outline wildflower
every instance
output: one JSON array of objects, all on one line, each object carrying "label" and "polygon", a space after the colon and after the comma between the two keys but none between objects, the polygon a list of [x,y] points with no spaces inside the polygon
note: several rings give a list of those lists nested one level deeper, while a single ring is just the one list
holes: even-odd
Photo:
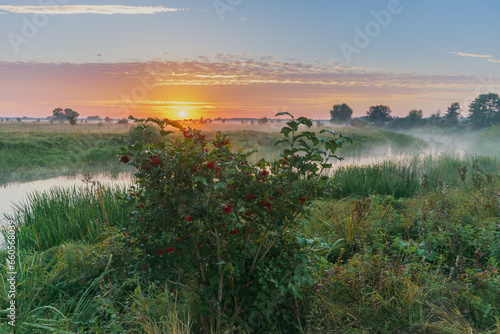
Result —
[{"label": "wildflower", "polygon": [[270,175],[269,174],[269,172],[264,170],[265,171],[261,171],[259,175],[262,176]]},{"label": "wildflower", "polygon": [[129,156],[126,155],[122,157],[122,162],[127,163],[128,163],[130,159]]},{"label": "wildflower", "polygon": [[167,253],[174,252],[175,250],[175,248],[174,247],[171,247],[164,249],[164,252]]},{"label": "wildflower", "polygon": [[226,205],[222,207],[224,208],[222,208],[224,213],[230,213],[232,210],[232,204],[226,204]]},{"label": "wildflower", "polygon": [[232,230],[230,231],[230,235],[234,235],[238,233],[237,229]]},{"label": "wildflower", "polygon": [[201,243],[198,241],[197,245],[196,250],[199,250],[201,247]]},{"label": "wildflower", "polygon": [[302,197],[299,199],[301,205],[302,205],[308,200],[306,198]]},{"label": "wildflower", "polygon": [[145,206],[141,203],[137,206],[140,208],[144,208]]},{"label": "wildflower", "polygon": [[209,161],[205,167],[210,169],[214,168],[215,164],[213,161],[210,161],[210,163]]},{"label": "wildflower", "polygon": [[246,199],[255,199],[258,197],[256,195],[252,194],[248,194],[246,197]]},{"label": "wildflower", "polygon": [[225,224],[221,224],[221,228],[225,228],[227,226]]},{"label": "wildflower", "polygon": [[253,232],[253,230],[249,228],[248,229],[248,234],[252,234]]},{"label": "wildflower", "polygon": [[136,196],[136,194],[134,193],[130,193],[130,196]]},{"label": "wildflower", "polygon": [[127,237],[131,234],[129,232],[123,232],[124,237]]},{"label": "wildflower", "polygon": [[190,216],[184,216],[184,220],[188,222],[190,222],[194,219]]}]

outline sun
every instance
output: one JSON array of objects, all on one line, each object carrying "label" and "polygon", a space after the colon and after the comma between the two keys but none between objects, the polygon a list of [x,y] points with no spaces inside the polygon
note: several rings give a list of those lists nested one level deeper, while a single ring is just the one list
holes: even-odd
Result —
[{"label": "sun", "polygon": [[181,111],[177,114],[182,118],[185,118],[187,114],[185,111]]}]

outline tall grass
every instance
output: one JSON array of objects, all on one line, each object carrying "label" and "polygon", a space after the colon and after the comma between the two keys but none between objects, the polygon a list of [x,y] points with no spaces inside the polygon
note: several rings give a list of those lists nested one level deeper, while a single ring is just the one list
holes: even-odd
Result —
[{"label": "tall grass", "polygon": [[15,216],[7,218],[14,220],[19,228],[17,239],[22,249],[45,250],[69,241],[77,241],[82,240],[89,243],[99,242],[108,228],[120,227],[128,215],[128,210],[121,205],[120,198],[125,190],[119,187],[112,188],[99,186],[90,189],[78,188],[55,188],[49,192],[37,192],[29,194],[26,203],[18,205]]},{"label": "tall grass", "polygon": [[[67,242],[50,250],[33,252],[20,250],[16,265],[17,270],[16,281],[16,326],[7,328],[6,309],[9,304],[7,277],[9,271],[6,265],[0,266],[0,310],[0,319],[4,320],[0,327],[1,333],[87,333],[189,333],[192,323],[187,312],[183,311],[176,298],[167,288],[161,289],[153,287],[142,289],[137,279],[127,277],[119,259],[120,255],[115,234],[99,244],[91,245],[84,242]],[[0,262],[4,264],[8,252],[0,251]]]},{"label": "tall grass", "polygon": [[[333,191],[334,197],[340,198],[352,195],[367,196],[372,194],[391,195],[397,198],[410,197],[418,192],[444,186],[453,186],[463,183],[472,187],[474,173],[496,173],[500,167],[500,161],[491,157],[457,157],[442,155],[437,157],[429,156],[424,157],[414,156],[407,159],[395,162],[391,161],[385,161],[371,165],[360,166],[358,165],[344,166],[332,171],[330,179],[340,186]],[[463,181],[458,170],[465,168],[467,172]]]}]

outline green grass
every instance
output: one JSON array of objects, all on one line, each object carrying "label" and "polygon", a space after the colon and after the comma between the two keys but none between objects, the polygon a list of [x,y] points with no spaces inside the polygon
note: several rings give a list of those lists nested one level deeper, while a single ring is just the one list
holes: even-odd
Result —
[{"label": "green grass", "polygon": [[119,198],[123,195],[125,189],[119,188],[100,187],[80,188],[73,187],[68,189],[56,188],[49,192],[37,193],[32,193],[28,195],[27,203],[18,206],[15,216],[9,218],[16,221],[20,229],[17,235],[17,240],[22,249],[39,251],[48,249],[69,241],[85,241],[89,243],[95,243],[101,241],[105,232],[110,228],[120,227],[122,222],[128,217],[128,211],[122,206]]},{"label": "green grass", "polygon": [[[391,195],[397,198],[410,197],[420,191],[447,186],[455,186],[463,182],[470,187],[474,185],[473,175],[481,175],[495,173],[500,169],[500,161],[490,157],[454,157],[442,155],[436,157],[428,156],[424,157],[414,156],[398,162],[386,161],[370,165],[360,166],[356,165],[341,167],[331,172],[330,178],[334,184],[339,184],[338,188],[333,191],[334,197],[341,198],[352,195],[367,196],[372,194]],[[458,168],[466,168],[464,182],[460,179]]]},{"label": "green grass", "polygon": [[[500,248],[497,241],[500,237],[500,201],[498,171],[491,178],[475,169],[466,172],[465,183],[457,173],[458,182],[428,190],[422,188],[411,197],[397,199],[390,195],[371,195],[364,198],[349,196],[342,199],[323,199],[310,204],[310,215],[302,229],[305,236],[332,245],[317,273],[317,285],[306,287],[304,299],[296,302],[301,313],[297,321],[297,333],[395,333],[460,333],[464,330],[475,333],[496,333],[500,328],[500,275]],[[135,277],[129,276],[121,252],[120,215],[112,215],[120,190],[102,192],[109,221],[103,225],[103,211],[90,200],[87,191],[74,189],[36,196],[23,210],[40,219],[25,225],[20,219],[18,270],[18,333],[71,332],[124,333],[186,333],[197,331],[199,325],[191,316],[196,315],[196,306],[186,294],[175,295],[161,282],[140,283]],[[4,267],[0,287],[0,307],[5,308],[7,296]],[[446,164],[455,165],[456,161],[443,158],[420,162],[417,166]],[[456,263],[457,255],[464,257],[459,267]],[[37,243],[32,240],[35,233],[39,233]],[[85,229],[93,232],[86,235],[80,232]],[[488,158],[481,165],[488,168]],[[46,246],[38,248],[38,242]],[[3,251],[0,258],[8,255]]]},{"label": "green grass", "polygon": [[[456,157],[452,156],[424,157],[416,155],[400,162],[385,161],[374,165],[341,167],[334,171],[329,182],[341,186],[331,188],[322,199],[310,204],[300,232],[310,240],[329,245],[329,253],[319,252],[323,259],[315,270],[316,284],[303,288],[304,299],[296,301],[297,319],[291,319],[298,333],[498,333],[500,329],[500,192],[499,160],[489,157]],[[17,292],[16,333],[182,333],[199,332],[198,309],[189,293],[176,292],[163,282],[143,282],[130,274],[121,247],[123,237],[119,229],[128,213],[119,200],[125,190],[118,188],[74,188],[31,195],[27,203],[19,207],[13,219],[18,223]],[[391,146],[394,151],[426,146],[409,136],[371,129],[341,129],[360,143],[350,148],[352,154],[362,154],[366,149]],[[271,147],[277,134],[238,129],[232,133],[232,148],[257,149],[268,158],[276,154],[277,149]],[[17,148],[25,151],[39,139],[46,150],[61,151],[61,146],[53,141],[53,135],[41,132],[13,136],[26,144]],[[7,308],[7,270],[5,263],[0,270],[0,309]],[[101,134],[92,132],[75,134],[70,131],[66,135],[87,142],[81,149],[90,150]],[[1,250],[0,260],[4,264],[8,252]],[[280,333],[267,327],[259,333]],[[103,141],[103,147],[111,146],[109,137]],[[0,311],[0,317],[5,320],[6,311]],[[1,330],[7,329],[4,321]]]},{"label": "green grass", "polygon": [[50,175],[63,173],[69,170],[73,173],[83,172],[89,170],[119,170],[120,166],[117,155],[120,147],[126,143],[126,136],[121,134],[105,133],[62,133],[32,132],[5,132],[0,134],[0,182],[4,183],[15,178],[20,179],[39,177],[46,173]]}]

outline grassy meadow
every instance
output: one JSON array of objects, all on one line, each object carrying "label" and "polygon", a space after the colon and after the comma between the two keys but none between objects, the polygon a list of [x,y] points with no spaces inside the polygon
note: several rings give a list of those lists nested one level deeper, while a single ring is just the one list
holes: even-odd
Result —
[{"label": "grassy meadow", "polygon": [[[302,296],[289,308],[294,317],[286,322],[256,325],[255,333],[500,333],[500,163],[494,150],[486,150],[480,143],[494,143],[500,136],[499,127],[467,135],[473,150],[462,154],[428,155],[432,136],[463,137],[461,133],[405,134],[371,128],[343,128],[337,130],[353,139],[353,145],[346,144],[337,154],[346,158],[383,156],[388,150],[404,158],[359,165],[339,165],[328,172],[328,185],[320,199],[308,204],[307,214],[301,217],[301,233],[317,245],[328,244],[330,251],[321,255],[323,260],[314,273],[315,283],[305,287]],[[16,333],[202,333],[197,306],[192,295],[160,281],[146,282],[127,271],[122,244],[122,227],[129,216],[128,208],[123,205],[127,191],[122,188],[107,188],[89,180],[82,187],[30,194],[28,203],[19,206],[16,214],[10,218],[18,224],[17,289]],[[0,124],[0,169],[4,184],[10,180],[92,170],[108,171],[122,168],[118,161],[119,147],[136,140],[138,134],[123,125],[50,124]],[[227,125],[233,149],[257,150],[253,159],[274,159],[280,154],[273,144],[280,137],[278,124],[264,125]],[[1,250],[0,306],[3,320],[7,314],[8,292],[6,259],[9,253]],[[210,138],[219,125],[203,125]],[[237,328],[223,332],[245,332]]]}]

